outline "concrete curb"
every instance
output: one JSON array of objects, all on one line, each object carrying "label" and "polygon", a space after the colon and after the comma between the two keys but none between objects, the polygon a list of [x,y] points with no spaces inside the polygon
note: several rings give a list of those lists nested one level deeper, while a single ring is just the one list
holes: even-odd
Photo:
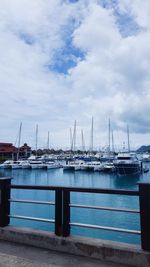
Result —
[{"label": "concrete curb", "polygon": [[100,239],[87,238],[78,236],[72,236],[65,238],[56,236],[52,233],[44,231],[36,230],[29,228],[21,228],[9,226],[0,229],[0,239],[10,241],[17,243],[48,249],[55,251],[63,252],[71,254],[89,257],[96,259],[98,259],[102,261],[115,263],[120,264],[124,264],[125,266],[146,267],[150,267],[150,253],[142,250],[139,246],[132,245],[128,244],[124,244],[116,242],[100,240]]}]

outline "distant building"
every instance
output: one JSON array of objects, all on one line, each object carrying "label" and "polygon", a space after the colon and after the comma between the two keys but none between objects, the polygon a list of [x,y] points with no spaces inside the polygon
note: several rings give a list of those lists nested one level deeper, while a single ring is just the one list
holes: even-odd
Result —
[{"label": "distant building", "polygon": [[19,154],[21,157],[25,157],[26,158],[30,156],[31,154],[31,147],[26,144],[28,143],[24,143],[24,145],[19,148]]},{"label": "distant building", "polygon": [[[12,159],[16,159],[18,151],[18,147],[17,149],[12,143],[0,143],[0,158],[2,159],[6,159],[10,158]],[[25,143],[24,145],[19,148],[19,156],[21,157],[25,157],[25,158],[30,156],[31,152],[31,147],[30,147]]]},{"label": "distant building", "polygon": [[0,143],[0,156],[2,159],[5,158],[3,159],[8,158],[13,158],[11,157],[17,153],[17,148],[15,146],[14,147],[12,143]]}]

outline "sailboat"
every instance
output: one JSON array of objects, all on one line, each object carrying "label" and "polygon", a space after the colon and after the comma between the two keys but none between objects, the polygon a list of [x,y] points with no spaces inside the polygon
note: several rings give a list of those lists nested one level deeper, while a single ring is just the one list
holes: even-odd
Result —
[{"label": "sailboat", "polygon": [[33,155],[28,158],[28,161],[32,169],[41,169],[45,167],[46,169],[45,163],[44,165],[43,160],[40,159],[40,156],[39,158],[37,154],[38,140],[38,123],[36,126],[36,137],[35,141],[36,139],[35,148],[35,154],[37,155]]},{"label": "sailboat", "polygon": [[91,132],[90,139],[90,144],[89,151],[92,155],[93,151],[93,130],[94,126],[93,128],[94,124],[94,121],[92,116]]},{"label": "sailboat", "polygon": [[22,164],[20,163],[23,161],[19,160],[20,143],[21,139],[22,124],[22,122],[20,123],[19,132],[18,143],[17,152],[17,156],[16,161],[13,161],[11,165],[11,168],[14,169],[21,169],[22,168]]},{"label": "sailboat", "polygon": [[[101,156],[100,161],[103,162],[112,163],[114,159],[114,155],[115,154],[111,153],[111,139],[110,141],[111,137],[111,127],[110,120],[109,118],[108,125],[108,145],[107,152],[106,152]],[[112,134],[112,146],[114,146],[113,135],[113,131]],[[112,166],[112,165],[113,164],[109,165]]]}]

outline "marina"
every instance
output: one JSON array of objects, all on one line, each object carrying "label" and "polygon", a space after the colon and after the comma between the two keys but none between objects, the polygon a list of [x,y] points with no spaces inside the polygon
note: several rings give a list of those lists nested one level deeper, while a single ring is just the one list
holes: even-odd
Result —
[{"label": "marina", "polygon": [[[129,133],[128,136],[128,149],[124,148],[122,152],[117,153],[110,149],[110,120],[109,123],[109,143],[108,150],[103,152],[93,151],[93,119],[92,117],[91,138],[91,150],[86,152],[82,151],[76,151],[76,120],[75,122],[70,151],[62,151],[57,154],[45,153],[40,149],[40,153],[37,148],[38,134],[38,126],[36,126],[36,150],[31,152],[31,148],[26,144],[20,147],[20,139],[16,150],[10,143],[5,145],[15,151],[10,159],[4,160],[0,165],[0,177],[12,177],[12,187],[10,201],[10,225],[21,227],[27,227],[39,230],[50,231],[56,233],[56,228],[55,219],[57,215],[57,210],[55,210],[57,189],[63,187],[74,188],[69,193],[70,204],[67,206],[72,209],[68,214],[67,210],[64,215],[70,214],[70,219],[74,223],[70,223],[71,235],[91,237],[107,240],[117,241],[125,243],[140,244],[140,226],[139,199],[137,194],[133,193],[138,187],[138,183],[142,181],[149,181],[149,173],[150,164],[148,154],[139,154],[130,151]],[[109,194],[109,189],[118,192],[117,190],[126,190],[125,194]],[[98,190],[98,192],[103,192],[103,188],[108,194],[99,194],[91,191]],[[128,190],[132,190],[133,197],[128,195]],[[36,190],[36,187],[42,187],[47,190]],[[82,133],[82,141],[84,146],[83,131]],[[20,124],[19,137],[21,134],[21,126]],[[16,190],[18,185],[21,190]],[[54,193],[53,187],[57,187]],[[63,207],[59,206],[58,211]],[[48,134],[48,143],[49,141],[49,132]],[[64,195],[62,190],[62,196]]]},{"label": "marina", "polygon": [[[12,177],[12,184],[30,185],[63,186],[93,188],[101,188],[135,190],[137,187],[139,181],[149,181],[149,173],[140,173],[139,175],[119,176],[115,173],[91,171],[63,171],[63,168],[56,169],[0,169],[0,177]],[[89,210],[77,208],[72,210],[71,217],[73,219],[77,218],[78,222],[82,224],[85,220],[87,224],[94,224],[98,225],[100,223],[107,227],[111,226],[116,227],[133,229],[137,231],[140,229],[139,214],[121,213],[113,213],[110,211],[87,209]],[[100,205],[121,208],[138,209],[139,204],[137,197],[132,197],[132,199],[127,196],[113,195],[104,195],[84,193],[71,193],[71,202],[76,203],[74,204],[82,203],[82,205],[94,205],[98,206]],[[94,229],[85,229],[81,227],[71,226],[71,233],[75,235],[94,237],[104,239],[115,240],[115,241],[139,244],[140,240],[139,236],[127,233],[115,233],[110,231]],[[43,217],[46,221],[49,218],[54,218],[54,207],[46,205],[39,205],[38,210],[36,204],[21,203],[23,204],[13,202],[11,205],[11,212],[21,216],[25,216]],[[49,192],[30,190],[22,190],[18,191],[13,189],[11,198],[18,199],[27,199],[45,202],[54,202],[54,196],[53,192]],[[24,227],[29,227],[42,230],[50,231],[54,231],[54,226],[46,222],[35,222],[23,219],[22,220],[11,218],[11,225],[14,225]],[[148,162],[145,166],[150,167]]]},{"label": "marina", "polygon": [[130,175],[139,174],[143,172],[149,172],[149,167],[143,167],[143,162],[146,163],[145,159],[142,161],[143,158],[138,159],[137,154],[133,153],[122,152],[115,155],[111,155],[110,157],[104,160],[104,156],[98,157],[91,155],[87,156],[87,155],[80,156],[74,155],[70,155],[70,157],[65,160],[60,160],[60,158],[55,156],[45,155],[39,156],[31,155],[28,159],[22,160],[24,159],[12,160],[7,160],[0,164],[0,169],[48,169],[52,169],[63,168],[64,171],[70,170],[75,171],[89,171],[106,172],[115,173],[119,175]]},{"label": "marina", "polygon": [[[119,266],[150,267],[150,107],[150,22],[149,18],[150,8],[150,0],[141,1],[79,0],[69,0],[45,1],[39,0],[17,1],[1,0],[0,5],[1,24],[0,28],[1,46],[0,82],[1,86],[0,93],[1,128],[0,138],[0,265],[17,266],[15,257],[13,258],[12,248],[23,245],[29,247],[18,252],[18,259],[22,252],[21,266],[25,266],[26,250],[31,251],[33,246],[51,251],[51,255],[43,249],[43,259],[47,254],[51,261],[39,261],[40,257],[38,253],[34,254],[37,264],[32,264],[29,259],[29,264],[37,267],[53,265],[62,267],[82,265],[81,261],[76,261],[75,256],[87,257],[87,261],[83,261],[83,266]],[[70,260],[63,263],[60,259],[59,264],[51,256],[55,251],[70,255]],[[2,243],[10,241],[9,257],[8,258]],[[90,258],[98,262],[91,264],[87,262]],[[7,257],[7,261],[1,262],[2,256]],[[9,259],[15,264],[7,264]]]}]

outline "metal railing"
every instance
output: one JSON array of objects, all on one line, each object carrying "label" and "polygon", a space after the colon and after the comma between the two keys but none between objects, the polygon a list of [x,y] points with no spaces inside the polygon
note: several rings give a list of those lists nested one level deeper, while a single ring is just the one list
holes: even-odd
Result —
[{"label": "metal railing", "polygon": [[[100,226],[96,225],[86,224],[76,222],[72,222],[68,224],[71,226],[75,226],[85,228],[89,228],[103,230],[109,231],[120,232],[131,234],[135,234],[140,235],[141,233],[141,231],[135,230],[126,229],[113,227],[104,226]],[[109,211],[126,212],[131,213],[138,214],[141,212],[138,210],[124,209],[118,208],[106,207],[98,206],[82,205],[70,204],[69,206],[72,208],[78,208],[91,209],[102,210]]]},{"label": "metal railing", "polygon": [[[7,200],[11,203],[13,202],[18,203],[33,204],[39,204],[46,205],[55,206],[55,202],[41,201],[28,200],[16,199],[11,199]],[[55,220],[51,219],[46,219],[34,217],[25,216],[15,215],[10,215],[12,214],[8,215],[10,219],[11,218],[20,219],[29,220],[43,222],[51,223],[55,223]]]},{"label": "metal railing", "polygon": [[34,190],[38,190],[51,191],[55,192],[55,201],[50,201],[52,202],[46,201],[42,201],[28,200],[14,199],[10,198],[9,200],[10,204],[12,202],[26,203],[31,204],[42,204],[52,206],[56,207],[55,208],[55,220],[53,219],[46,219],[34,217],[25,216],[15,215],[10,214],[9,217],[9,218],[13,218],[20,219],[36,221],[50,223],[55,224],[55,234],[59,236],[62,235],[62,212],[61,214],[62,206],[62,195],[61,193],[62,189],[63,188],[54,186],[34,185],[11,185],[11,189],[15,189]]},{"label": "metal railing", "polygon": [[[135,191],[131,190],[122,190],[99,188],[92,188],[70,187],[45,186],[33,185],[11,185],[11,178],[1,178],[0,181],[0,227],[7,226],[10,222],[10,218],[22,219],[29,220],[51,223],[55,225],[55,235],[66,237],[70,235],[70,230],[72,226],[96,229],[109,231],[122,232],[124,233],[141,235],[141,240],[142,248],[146,250],[150,251],[150,191],[150,183],[139,183],[139,189]],[[74,208],[104,210],[114,212],[127,212],[140,215],[141,231],[121,228],[112,227],[96,225],[80,223],[71,221],[70,210]],[[110,207],[98,206],[75,204],[70,202],[70,194],[73,192],[79,193],[80,192],[84,193],[107,194],[120,195],[131,196],[135,196],[139,197],[140,209],[141,210],[131,209]],[[11,202],[41,205],[47,205],[55,207],[55,219],[48,219],[33,217],[17,215],[10,213],[10,204]],[[41,201],[21,199],[14,199],[10,197],[12,189],[37,190],[44,190],[51,191],[55,192],[55,201]]]},{"label": "metal railing", "polygon": [[63,191],[64,206],[63,209],[63,220],[64,230],[63,235],[66,236],[70,235],[70,227],[73,226],[85,228],[89,228],[103,230],[110,231],[127,233],[132,234],[136,234],[140,235],[141,231],[113,227],[94,225],[89,224],[74,222],[70,222],[70,209],[73,208],[81,208],[88,209],[105,210],[110,211],[125,212],[135,213],[137,214],[141,212],[138,210],[124,209],[120,208],[106,207],[99,206],[83,205],[70,203],[70,193],[73,192],[91,193],[100,194],[104,194],[123,195],[138,196],[138,191],[126,190],[107,189],[103,188],[82,188],[76,187],[78,188],[74,188],[68,187],[70,188],[65,187]]}]

